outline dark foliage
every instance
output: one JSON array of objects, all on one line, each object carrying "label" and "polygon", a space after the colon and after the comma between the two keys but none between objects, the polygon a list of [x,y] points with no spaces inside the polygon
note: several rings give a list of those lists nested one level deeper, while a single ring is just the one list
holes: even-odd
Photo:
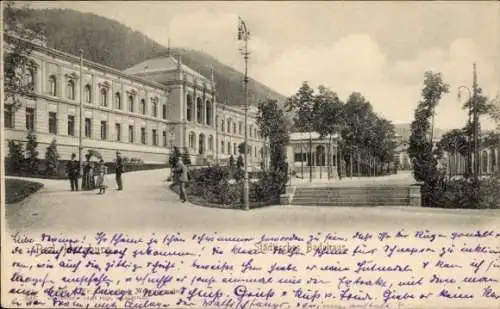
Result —
[{"label": "dark foliage", "polygon": [[8,144],[9,152],[5,162],[6,170],[7,173],[15,174],[21,172],[23,168],[24,162],[23,147],[21,142],[14,140],[10,140]]},{"label": "dark foliage", "polygon": [[59,155],[57,149],[57,143],[55,137],[47,149],[45,154],[46,174],[51,175],[56,175],[58,169],[59,161]]},{"label": "dark foliage", "polygon": [[43,184],[36,182],[14,179],[5,179],[5,186],[6,198],[5,203],[10,204],[19,202],[23,200],[32,194],[38,191],[43,188]]},{"label": "dark foliage", "polygon": [[26,171],[26,172],[30,172],[37,173],[38,171],[38,166],[39,160],[37,159],[39,153],[37,149],[39,143],[37,141],[37,137],[35,133],[31,131],[28,134],[27,138],[25,154],[25,163],[24,167]]},{"label": "dark foliage", "polygon": [[173,150],[169,157],[169,163],[171,167],[174,167],[178,160],[181,156],[182,155],[177,147],[175,147],[174,145]]}]

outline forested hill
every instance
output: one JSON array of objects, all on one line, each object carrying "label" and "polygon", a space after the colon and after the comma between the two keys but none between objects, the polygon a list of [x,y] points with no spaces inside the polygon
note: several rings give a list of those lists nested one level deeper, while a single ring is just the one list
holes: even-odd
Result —
[{"label": "forested hill", "polygon": [[[123,70],[147,59],[166,54],[167,48],[159,44],[144,34],[118,22],[104,17],[89,13],[84,13],[67,9],[47,9],[43,10],[23,9],[23,24],[29,28],[35,24],[44,29],[48,46],[78,56],[80,47],[85,49],[85,58],[117,69]],[[173,49],[172,53],[181,53],[183,63],[210,79],[212,64],[214,68],[214,76],[217,87],[218,101],[236,105],[244,103],[243,80],[243,74],[218,61],[213,57],[203,52],[189,49]],[[250,78],[249,87],[249,99],[252,105],[268,98],[276,99],[282,103],[285,97],[260,83]]]}]

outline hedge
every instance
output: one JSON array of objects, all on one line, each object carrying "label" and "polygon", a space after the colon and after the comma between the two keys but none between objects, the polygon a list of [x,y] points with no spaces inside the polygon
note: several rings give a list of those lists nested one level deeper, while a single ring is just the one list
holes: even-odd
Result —
[{"label": "hedge", "polygon": [[38,191],[43,188],[43,184],[41,183],[23,180],[15,179],[6,179],[5,182],[6,204],[10,204],[19,202],[23,200],[32,194]]},{"label": "hedge", "polygon": [[[244,205],[243,200],[243,171],[237,168],[221,167],[217,166],[192,170],[190,172],[191,179],[186,188],[186,191],[189,201],[194,204],[210,207],[237,209],[242,209]],[[282,189],[278,179],[278,175],[271,173],[255,172],[249,174],[249,179],[253,180],[249,184],[249,199],[250,207],[253,208],[279,204],[280,193]],[[171,189],[178,193],[180,192],[178,186],[171,186]]]}]

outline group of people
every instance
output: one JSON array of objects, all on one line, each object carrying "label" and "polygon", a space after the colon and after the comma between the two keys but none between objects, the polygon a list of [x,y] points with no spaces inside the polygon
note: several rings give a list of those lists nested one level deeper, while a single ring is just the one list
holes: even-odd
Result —
[{"label": "group of people", "polygon": [[[105,179],[105,175],[108,174],[108,168],[105,164],[102,158],[97,165],[90,161],[90,155],[86,154],[86,160],[80,167],[80,163],[76,159],[76,154],[72,153],[71,160],[67,163],[66,172],[70,181],[71,191],[79,191],[78,179],[80,178],[80,169],[82,168],[83,172],[82,179],[82,190],[89,191],[99,189],[98,194],[104,194],[107,188]],[[120,152],[116,152],[116,166],[115,177],[118,188],[119,191],[123,190],[122,175],[124,172],[124,167]]]}]

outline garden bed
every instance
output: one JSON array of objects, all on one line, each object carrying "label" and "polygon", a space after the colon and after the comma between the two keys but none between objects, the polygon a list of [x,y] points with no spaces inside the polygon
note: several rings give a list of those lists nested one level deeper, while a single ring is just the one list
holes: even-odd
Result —
[{"label": "garden bed", "polygon": [[[210,167],[190,171],[191,176],[191,180],[186,187],[186,193],[190,202],[197,205],[215,208],[232,209],[244,209],[243,196],[243,190],[242,171],[238,169],[233,169],[226,167]],[[261,176],[257,179],[255,178],[249,184],[249,201],[251,209],[280,204],[280,187],[275,180],[277,175],[262,172],[251,176]],[[174,192],[179,193],[179,187],[171,185],[170,187]]]},{"label": "garden bed", "polygon": [[19,202],[25,199],[29,196],[39,191],[43,187],[42,183],[23,180],[13,179],[5,179],[6,204],[11,204]]}]

